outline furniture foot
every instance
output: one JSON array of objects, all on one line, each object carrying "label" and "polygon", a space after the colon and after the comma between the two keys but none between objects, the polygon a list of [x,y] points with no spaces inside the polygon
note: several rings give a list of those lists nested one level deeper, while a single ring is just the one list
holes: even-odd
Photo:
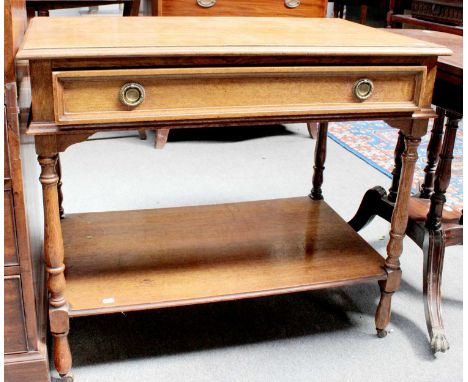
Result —
[{"label": "furniture foot", "polygon": [[441,352],[446,352],[450,347],[445,335],[445,332],[443,328],[440,328],[432,330],[431,347],[434,353]]},{"label": "furniture foot", "polygon": [[169,131],[171,129],[157,129],[156,131],[155,144],[155,148],[158,149],[163,149],[166,143],[167,143]]},{"label": "furniture foot", "polygon": [[52,333],[54,346],[54,361],[55,367],[61,377],[61,381],[73,382],[73,375],[71,371],[72,364],[72,360],[71,353],[68,341],[68,332],[60,334]]},{"label": "furniture foot", "polygon": [[73,382],[74,380],[74,376],[71,372],[67,374],[58,378],[52,377],[51,380],[53,382]]},{"label": "furniture foot", "polygon": [[377,335],[379,338],[383,338],[387,336],[388,333],[386,329],[377,329]]},{"label": "furniture foot", "polygon": [[359,231],[370,223],[374,219],[376,215],[379,215],[380,205],[382,203],[382,199],[387,196],[386,190],[379,186],[376,186],[366,192],[362,200],[358,210],[352,219],[348,223],[355,231]]},{"label": "furniture foot", "polygon": [[147,138],[147,134],[145,129],[140,129],[138,130],[139,138],[142,140],[146,140]]},{"label": "furniture foot", "polygon": [[387,334],[386,328],[390,322],[391,312],[391,300],[394,293],[399,287],[401,279],[401,270],[400,269],[396,270],[390,271],[389,272],[387,280],[379,281],[379,286],[381,291],[381,295],[380,299],[375,316],[375,322],[377,334],[378,338],[384,338]]},{"label": "furniture foot", "polygon": [[443,265],[445,249],[444,233],[440,230],[436,231],[430,231],[426,238],[423,249],[424,255],[423,288],[423,292],[425,300],[425,310],[426,322],[431,342],[431,347],[434,352],[446,352],[449,348],[449,344],[446,338],[443,323],[441,311],[441,286]]},{"label": "furniture foot", "polygon": [[315,150],[314,172],[312,181],[313,187],[309,196],[315,200],[322,200],[323,198],[322,190],[323,178],[324,165],[326,157],[327,131],[328,133],[328,122],[320,122]]}]

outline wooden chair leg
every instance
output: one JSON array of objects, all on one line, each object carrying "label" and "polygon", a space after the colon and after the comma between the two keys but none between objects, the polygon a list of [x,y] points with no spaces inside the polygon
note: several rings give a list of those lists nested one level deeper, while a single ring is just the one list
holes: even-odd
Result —
[{"label": "wooden chair leg", "polygon": [[352,219],[347,223],[357,232],[369,224],[377,215],[382,217],[387,218],[388,213],[386,214],[382,213],[383,203],[388,204],[384,199],[387,195],[386,191],[382,187],[376,186],[366,192],[362,200],[358,210]]},{"label": "wooden chair leg", "polygon": [[361,24],[365,25],[367,20],[367,16],[368,6],[366,5],[361,5],[360,14],[360,24]]},{"label": "wooden chair leg", "polygon": [[427,164],[424,170],[425,174],[424,181],[420,190],[420,198],[429,199],[434,190],[434,181],[435,173],[438,161],[442,146],[443,130],[445,119],[445,110],[439,107],[436,108],[437,116],[434,121],[430,139],[427,149]]},{"label": "wooden chair leg", "polygon": [[441,284],[444,254],[445,250],[445,235],[442,229],[441,223],[444,203],[446,202],[445,194],[450,182],[453,154],[459,122],[462,116],[457,113],[446,111],[447,122],[440,155],[440,159],[435,172],[434,187],[434,191],[431,196],[431,201],[429,211],[426,220],[426,227],[429,231],[423,248],[424,252],[424,275],[423,286],[425,301],[426,322],[431,341],[431,346],[434,352],[444,352],[449,349],[449,345],[445,335],[441,313]]},{"label": "wooden chair leg", "polygon": [[319,123],[317,122],[309,122],[308,124],[307,122],[307,127],[309,134],[312,139],[317,139],[318,133],[318,129]]},{"label": "wooden chair leg", "polygon": [[440,230],[443,208],[446,201],[445,194],[450,182],[451,174],[451,168],[453,157],[453,152],[459,123],[462,117],[461,115],[456,113],[447,111],[447,122],[439,162],[435,173],[434,186],[434,191],[431,197],[431,201],[429,210],[426,221],[426,227],[430,230]]},{"label": "wooden chair leg", "polygon": [[166,143],[167,143],[169,131],[171,129],[158,129],[156,130],[155,143],[155,148],[158,149],[163,149]]},{"label": "wooden chair leg", "polygon": [[311,198],[315,200],[322,200],[323,198],[322,190],[323,178],[323,172],[325,168],[324,166],[326,157],[326,149],[328,126],[328,122],[320,122],[316,145],[315,150],[315,155],[314,170],[312,182],[313,186],[310,195]]},{"label": "wooden chair leg", "polygon": [[431,347],[434,352],[446,352],[449,348],[449,344],[446,337],[441,312],[441,286],[443,265],[445,249],[444,233],[440,230],[430,230],[426,236],[423,248],[424,256],[423,283],[423,291],[425,303],[425,311],[426,321],[431,343]]},{"label": "wooden chair leg", "polygon": [[138,16],[139,14],[140,4],[140,0],[134,0],[130,1],[127,1],[124,3],[123,16]]},{"label": "wooden chair leg", "polygon": [[394,153],[394,168],[392,172],[392,181],[391,186],[389,190],[388,199],[391,202],[395,202],[397,198],[402,166],[402,155],[405,149],[405,141],[404,134],[399,130],[398,138]]}]

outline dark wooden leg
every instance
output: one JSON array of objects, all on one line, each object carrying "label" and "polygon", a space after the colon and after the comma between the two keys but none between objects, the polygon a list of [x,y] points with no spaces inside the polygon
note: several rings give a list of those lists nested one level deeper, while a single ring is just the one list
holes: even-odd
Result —
[{"label": "dark wooden leg", "polygon": [[420,198],[429,199],[434,190],[434,178],[439,156],[442,146],[443,130],[445,119],[445,110],[437,106],[436,111],[438,116],[434,121],[430,140],[427,149],[427,165],[424,170],[425,174],[424,181],[420,191]]},{"label": "dark wooden leg", "polygon": [[441,286],[443,263],[445,248],[445,236],[442,230],[441,224],[443,208],[446,201],[445,194],[450,182],[451,174],[451,168],[456,137],[459,122],[462,116],[456,113],[447,111],[447,124],[440,154],[440,159],[435,172],[434,187],[434,191],[431,196],[430,208],[426,220],[426,227],[428,230],[428,235],[424,247],[424,272],[423,287],[425,299],[425,307],[426,321],[431,341],[431,346],[434,352],[444,352],[450,348],[446,338],[441,313]]},{"label": "dark wooden leg", "polygon": [[319,123],[315,122],[309,122],[308,124],[307,122],[307,127],[309,134],[312,139],[317,139],[318,131],[318,129]]},{"label": "dark wooden leg", "polygon": [[62,184],[62,173],[61,166],[60,157],[61,156],[57,155],[56,170],[58,177],[57,187],[58,195],[59,210],[60,218],[64,217],[63,199]]},{"label": "dark wooden leg", "polygon": [[387,333],[386,328],[390,320],[391,308],[391,299],[394,292],[399,288],[401,279],[400,259],[403,249],[403,242],[408,220],[408,206],[413,178],[415,165],[418,157],[417,149],[421,140],[419,137],[405,136],[405,150],[402,157],[402,170],[398,192],[391,220],[390,239],[387,246],[387,257],[385,261],[385,267],[387,274],[387,279],[379,283],[381,291],[381,298],[376,312],[375,319],[377,333],[379,337],[385,337]]},{"label": "dark wooden leg", "polygon": [[144,129],[140,129],[138,130],[139,138],[142,140],[146,140],[147,138],[146,130]]},{"label": "dark wooden leg", "polygon": [[386,15],[386,28],[392,28],[392,17],[394,12],[395,4],[395,0],[389,0],[389,9]]},{"label": "dark wooden leg", "polygon": [[368,6],[366,5],[361,5],[360,14],[360,24],[361,24],[365,25],[367,20],[367,16]]},{"label": "dark wooden leg", "polygon": [[388,199],[391,202],[395,202],[397,198],[398,188],[399,188],[400,178],[402,166],[402,155],[405,149],[405,141],[404,134],[399,130],[398,138],[394,153],[394,168],[392,172],[392,182],[391,186],[389,190]]},{"label": "dark wooden leg", "polygon": [[160,0],[151,0],[151,12],[152,16],[158,16],[158,7]]},{"label": "dark wooden leg", "polygon": [[169,131],[171,129],[157,129],[156,131],[155,144],[155,148],[158,149],[163,149],[166,143],[167,143]]},{"label": "dark wooden leg", "polygon": [[313,178],[312,181],[313,187],[311,191],[310,197],[315,200],[322,200],[323,198],[322,192],[323,176],[324,167],[326,156],[327,133],[328,131],[328,122],[320,122],[315,150],[315,158]]},{"label": "dark wooden leg", "polygon": [[42,9],[38,11],[38,16],[44,17],[48,17],[49,15],[49,11],[47,10]]},{"label": "dark wooden leg", "polygon": [[379,215],[379,216],[383,215],[381,211],[382,207],[382,203],[386,203],[383,200],[387,195],[386,191],[380,186],[376,186],[366,192],[362,200],[358,210],[355,215],[348,223],[355,231],[359,231],[370,223],[371,223],[375,216]]},{"label": "dark wooden leg", "polygon": [[453,153],[459,121],[463,117],[455,112],[446,111],[447,123],[438,165],[435,174],[434,187],[434,191],[431,197],[430,209],[429,210],[426,221],[426,227],[430,230],[441,230],[441,222],[444,203],[446,202],[445,194],[450,182],[451,174],[451,168],[453,157]]},{"label": "dark wooden leg", "polygon": [[65,287],[64,264],[64,249],[59,212],[58,193],[57,184],[58,186],[59,177],[56,171],[58,154],[56,153],[39,156],[38,159],[41,169],[40,181],[43,189],[44,219],[44,254],[46,266],[46,270],[48,274],[49,310],[50,329],[53,337],[54,349],[54,362],[57,370],[64,382],[73,382],[73,377],[71,373],[72,359],[68,341],[69,324],[68,307],[64,294]]},{"label": "dark wooden leg", "polygon": [[134,0],[132,1],[127,1],[124,3],[123,16],[139,16],[140,0]]},{"label": "dark wooden leg", "polygon": [[423,283],[423,291],[425,302],[425,310],[426,322],[431,342],[431,347],[434,352],[446,352],[449,348],[449,344],[446,337],[442,319],[441,308],[441,286],[443,265],[445,249],[445,244],[444,233],[440,230],[430,230],[426,236],[423,248],[424,256]]}]

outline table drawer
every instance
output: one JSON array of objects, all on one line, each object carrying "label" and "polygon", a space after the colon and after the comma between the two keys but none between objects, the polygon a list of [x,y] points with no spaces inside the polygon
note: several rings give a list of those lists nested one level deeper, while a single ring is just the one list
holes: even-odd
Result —
[{"label": "table drawer", "polygon": [[5,354],[12,353],[24,352],[28,350],[24,311],[22,297],[21,277],[18,275],[13,276],[8,276],[4,278],[4,306],[5,310],[4,315],[4,350]]},{"label": "table drawer", "polygon": [[11,190],[5,190],[4,193],[4,260],[5,266],[18,265],[19,263],[17,247],[16,234],[14,219],[13,197]]},{"label": "table drawer", "polygon": [[162,0],[160,7],[160,15],[165,16],[247,16],[267,17],[286,16],[292,17],[296,16],[301,17],[324,17],[326,9],[326,2],[319,0]]},{"label": "table drawer", "polygon": [[[360,114],[398,112],[410,112],[417,109],[420,103],[421,85],[426,74],[426,67],[283,67],[275,68],[256,67],[228,68],[146,69],[53,72],[55,121],[58,125],[150,121],[215,120],[221,118],[269,117],[350,114]],[[362,89],[369,89],[370,97],[361,100],[356,94],[356,86],[359,82],[359,95],[363,96]]]}]

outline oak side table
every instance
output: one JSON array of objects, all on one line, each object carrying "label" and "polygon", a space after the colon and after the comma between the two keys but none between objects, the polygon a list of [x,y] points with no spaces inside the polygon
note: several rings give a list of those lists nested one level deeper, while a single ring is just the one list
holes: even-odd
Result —
[{"label": "oak side table", "polygon": [[[55,366],[64,381],[72,381],[72,358],[67,336],[71,317],[160,308],[312,290],[378,280],[381,290],[381,298],[376,311],[376,331],[382,338],[390,318],[390,302],[401,280],[400,258],[408,216],[407,209],[419,141],[427,130],[428,119],[435,115],[430,107],[437,57],[452,53],[447,48],[337,19],[249,18],[207,18],[187,17],[147,18],[94,17],[90,18],[33,18],[17,58],[30,60],[32,95],[32,119],[27,132],[35,136],[44,197],[45,259],[48,276],[50,330],[53,336]],[[60,220],[60,178],[56,166],[59,153],[99,131],[177,126],[181,128],[299,122],[320,121],[316,147],[312,192],[306,197],[216,205],[133,211],[69,214]],[[351,228],[323,199],[321,190],[326,150],[327,120],[387,119],[404,134],[406,144],[398,193],[393,214],[386,258],[382,257]]]}]

